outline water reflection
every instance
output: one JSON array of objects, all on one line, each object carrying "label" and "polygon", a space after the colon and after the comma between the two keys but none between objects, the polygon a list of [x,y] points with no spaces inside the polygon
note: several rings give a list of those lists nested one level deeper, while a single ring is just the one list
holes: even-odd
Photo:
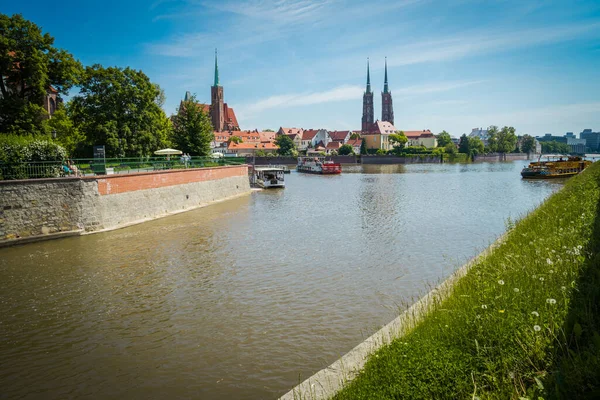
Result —
[{"label": "water reflection", "polygon": [[206,208],[107,233],[0,250],[0,384],[6,397],[64,398],[73,397],[248,399],[277,397],[298,382],[298,375],[306,376],[332,362],[397,314],[399,304],[426,290],[428,284],[446,276],[464,260],[478,252],[503,231],[506,217],[514,218],[531,209],[562,184],[555,181],[521,181],[519,173],[523,163],[481,164],[368,165],[345,168],[341,176],[325,177],[293,173],[286,176],[287,189],[261,192]]}]

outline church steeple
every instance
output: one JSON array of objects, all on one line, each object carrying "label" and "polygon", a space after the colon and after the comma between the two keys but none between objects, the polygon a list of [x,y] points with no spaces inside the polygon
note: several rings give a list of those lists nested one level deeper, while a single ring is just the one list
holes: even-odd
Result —
[{"label": "church steeple", "polygon": [[369,63],[369,59],[367,57],[367,78],[366,93],[371,93],[370,75]]},{"label": "church steeple", "polygon": [[215,49],[215,63],[214,82],[214,86],[219,86],[219,74],[218,70],[217,53],[217,49]]},{"label": "church steeple", "polygon": [[387,66],[387,57],[385,57],[385,70],[384,87],[384,93],[388,93],[389,92],[388,83]]},{"label": "church steeple", "polygon": [[373,94],[371,89],[370,78],[369,59],[367,59],[367,81],[366,90],[363,96],[363,113],[361,123],[361,128],[363,133],[366,133],[370,131],[374,122]]},{"label": "church steeple", "polygon": [[385,72],[384,85],[384,89],[382,93],[382,121],[386,121],[391,123],[393,126],[394,122],[394,118],[393,105],[392,95],[388,85],[387,62],[387,56],[385,62]]}]

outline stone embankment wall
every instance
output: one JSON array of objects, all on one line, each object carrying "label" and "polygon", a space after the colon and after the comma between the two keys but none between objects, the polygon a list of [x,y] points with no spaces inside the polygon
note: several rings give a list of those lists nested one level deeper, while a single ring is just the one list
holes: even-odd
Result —
[{"label": "stone embankment wall", "polygon": [[[257,166],[260,165],[295,165],[299,162],[296,157],[256,157],[254,161],[252,157],[246,157],[246,162],[250,164],[254,162]],[[358,156],[350,155],[345,156],[326,156],[326,159],[339,163],[344,164],[355,164],[360,162]]]},{"label": "stone embankment wall", "polygon": [[0,181],[0,242],[14,239],[40,237],[70,231],[91,232],[116,228],[195,208],[250,192],[247,165],[197,169],[162,171],[123,175],[109,175],[97,177],[68,178],[13,181]]},{"label": "stone embankment wall", "polygon": [[440,163],[442,159],[438,156],[426,155],[421,156],[419,155],[412,155],[404,157],[400,157],[392,155],[372,155],[370,156],[365,155],[361,156],[362,164],[406,164],[429,163]]},{"label": "stone embankment wall", "polygon": [[529,159],[528,155],[523,153],[508,153],[503,155],[498,153],[491,153],[489,154],[479,155],[475,156],[474,161],[494,162],[503,161],[528,160]]}]

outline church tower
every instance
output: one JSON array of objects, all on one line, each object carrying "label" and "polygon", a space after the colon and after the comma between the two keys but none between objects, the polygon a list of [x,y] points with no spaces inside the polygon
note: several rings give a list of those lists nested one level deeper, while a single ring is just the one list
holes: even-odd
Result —
[{"label": "church tower", "polygon": [[217,51],[215,48],[215,61],[214,84],[211,88],[211,105],[210,110],[211,118],[214,130],[220,132],[223,130],[224,126],[224,102],[223,87],[219,85],[219,78],[217,58]]},{"label": "church tower", "polygon": [[385,72],[384,89],[382,93],[382,116],[381,120],[389,122],[394,126],[394,115],[393,110],[392,95],[389,89],[388,85],[387,64],[387,57],[385,63]]},{"label": "church tower", "polygon": [[367,81],[366,90],[363,96],[363,104],[362,127],[362,132],[365,133],[370,131],[374,122],[373,94],[371,90],[370,79],[369,62],[367,58]]}]

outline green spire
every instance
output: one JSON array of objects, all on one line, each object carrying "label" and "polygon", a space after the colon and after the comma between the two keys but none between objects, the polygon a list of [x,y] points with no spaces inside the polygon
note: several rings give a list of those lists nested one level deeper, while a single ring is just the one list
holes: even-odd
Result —
[{"label": "green spire", "polygon": [[385,59],[385,71],[384,88],[384,93],[389,93],[388,83],[387,66],[387,56]]},{"label": "green spire", "polygon": [[214,87],[219,86],[219,76],[217,58],[217,49],[215,49],[215,68],[214,83]]},{"label": "green spire", "polygon": [[369,62],[369,58],[367,58],[367,84],[366,91],[367,93],[371,93],[370,77]]}]

